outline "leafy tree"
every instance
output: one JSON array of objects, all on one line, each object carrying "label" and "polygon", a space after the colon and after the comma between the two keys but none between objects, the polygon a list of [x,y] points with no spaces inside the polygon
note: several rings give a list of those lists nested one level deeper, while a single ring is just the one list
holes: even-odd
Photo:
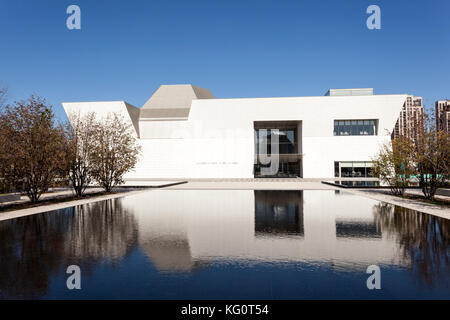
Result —
[{"label": "leafy tree", "polygon": [[6,179],[9,170],[10,164],[7,156],[8,152],[7,148],[6,129],[6,118],[4,114],[4,108],[6,100],[7,90],[6,88],[0,88],[0,193],[9,192],[11,189],[10,183],[8,179]]},{"label": "leafy tree", "polygon": [[68,126],[67,131],[69,151],[68,165],[69,169],[69,178],[71,186],[78,197],[83,196],[86,188],[92,181],[91,172],[90,160],[93,144],[94,134],[97,124],[94,113],[90,113],[83,116],[76,114],[68,114],[72,126]]},{"label": "leafy tree", "polygon": [[22,185],[23,189],[32,202],[36,203],[43,192],[47,191],[56,178],[64,175],[67,155],[66,141],[63,128],[55,124],[52,107],[46,104],[45,100],[32,95],[28,100],[19,102],[6,106],[2,112],[0,135],[2,140],[0,149],[3,177],[10,185]]},{"label": "leafy tree", "polygon": [[389,185],[393,194],[398,195],[403,195],[408,184],[408,179],[414,172],[414,163],[413,154],[414,146],[413,141],[405,137],[399,137],[384,144],[379,152],[373,161],[373,171],[375,176]]},{"label": "leafy tree", "polygon": [[140,147],[138,144],[131,125],[124,121],[122,117],[115,113],[111,113],[104,119],[97,121],[93,128],[92,138],[93,142],[89,159],[92,177],[108,192],[111,192],[112,188],[118,184],[123,183],[123,175],[135,167],[140,151]]},{"label": "leafy tree", "polygon": [[444,186],[450,175],[450,137],[443,130],[435,131],[435,125],[436,121],[427,115],[425,118],[426,124],[422,129],[415,142],[414,157],[416,160],[416,164],[420,185],[425,198],[433,200],[437,189],[440,187]]},{"label": "leafy tree", "polygon": [[417,176],[425,198],[433,200],[437,189],[445,184],[448,180],[450,176],[450,138],[447,133],[435,129],[435,120],[425,113],[422,123],[416,124],[415,134],[413,140],[402,136],[391,141],[390,143],[383,145],[380,151],[374,160],[374,173],[380,180],[389,184],[393,193],[399,195],[403,195],[405,189],[408,185],[408,181],[413,174]]}]

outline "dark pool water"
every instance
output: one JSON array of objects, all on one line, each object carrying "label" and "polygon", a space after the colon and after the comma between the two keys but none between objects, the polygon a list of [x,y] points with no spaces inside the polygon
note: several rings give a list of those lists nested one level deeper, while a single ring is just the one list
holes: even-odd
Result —
[{"label": "dark pool water", "polygon": [[[340,191],[318,190],[286,191],[219,190],[153,190],[116,199],[0,222],[0,299],[30,298],[37,299],[331,299],[400,299],[411,298],[450,299],[450,221]],[[378,265],[381,271],[381,290],[369,290],[365,282],[369,276],[365,271],[369,265]],[[70,265],[78,265],[81,271],[81,290],[68,290],[66,269]]]}]

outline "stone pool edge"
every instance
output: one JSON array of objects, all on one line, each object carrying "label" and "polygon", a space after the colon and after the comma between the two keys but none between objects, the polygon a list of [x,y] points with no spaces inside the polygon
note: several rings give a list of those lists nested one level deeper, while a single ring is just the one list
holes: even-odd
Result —
[{"label": "stone pool edge", "polygon": [[355,194],[361,196],[384,202],[421,212],[431,215],[447,219],[450,219],[450,209],[445,208],[441,207],[441,206],[414,200],[401,198],[392,195],[380,193],[370,189],[340,189],[343,191]]},{"label": "stone pool edge", "polygon": [[58,210],[74,206],[86,204],[100,201],[118,198],[143,192],[147,192],[153,190],[149,188],[150,189],[143,189],[131,191],[120,192],[112,194],[95,197],[90,198],[86,199],[75,200],[52,204],[10,211],[0,212],[0,221],[8,220],[21,217],[26,216],[37,214],[45,212]]},{"label": "stone pool edge", "polygon": [[[292,182],[288,183],[278,182],[259,183],[239,182],[225,182],[213,181],[196,183],[190,181],[181,185],[167,185],[157,189],[164,190],[215,189],[221,190],[234,189],[287,190],[338,190],[351,193],[368,198],[396,205],[446,219],[450,219],[450,209],[443,208],[437,205],[430,204],[409,199],[398,198],[392,195],[377,193],[370,189],[345,189],[324,185],[320,186],[321,182]],[[88,199],[83,199],[23,209],[0,213],[0,221],[2,221],[35,214],[62,209],[69,207],[105,200],[112,199],[147,191],[156,190],[153,188],[122,192],[106,195]]]}]

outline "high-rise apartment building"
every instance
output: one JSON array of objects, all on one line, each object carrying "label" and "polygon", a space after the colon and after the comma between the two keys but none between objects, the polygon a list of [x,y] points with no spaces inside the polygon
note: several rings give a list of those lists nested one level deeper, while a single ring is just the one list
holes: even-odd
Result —
[{"label": "high-rise apartment building", "polygon": [[436,126],[437,130],[441,130],[447,133],[448,134],[450,134],[450,100],[446,99],[448,100],[444,100],[436,101],[435,105],[436,111]]},{"label": "high-rise apartment building", "polygon": [[415,139],[420,131],[419,129],[424,127],[424,109],[422,101],[422,97],[417,97],[408,95],[395,125],[394,129],[392,133],[392,138],[397,138],[400,136],[409,137],[407,138]]}]

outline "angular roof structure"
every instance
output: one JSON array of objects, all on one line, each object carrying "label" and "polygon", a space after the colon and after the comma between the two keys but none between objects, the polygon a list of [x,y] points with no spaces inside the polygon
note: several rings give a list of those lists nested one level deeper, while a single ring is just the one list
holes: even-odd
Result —
[{"label": "angular roof structure", "polygon": [[68,117],[69,121],[72,121],[72,115],[84,115],[88,113],[95,113],[99,118],[103,118],[107,117],[111,113],[116,113],[122,116],[127,123],[134,127],[137,138],[140,135],[139,130],[139,116],[140,110],[136,107],[130,104],[125,101],[98,101],[96,102],[63,102],[62,104],[65,111]]},{"label": "angular roof structure", "polygon": [[140,110],[140,120],[182,120],[188,118],[192,100],[197,99],[215,99],[214,95],[207,89],[188,84],[183,85],[162,85],[157,89]]}]

